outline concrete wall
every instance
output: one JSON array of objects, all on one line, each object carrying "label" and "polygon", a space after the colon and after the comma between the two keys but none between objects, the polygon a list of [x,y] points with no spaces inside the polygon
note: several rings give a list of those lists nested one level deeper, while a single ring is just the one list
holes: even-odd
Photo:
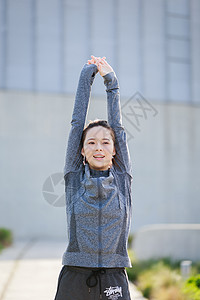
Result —
[{"label": "concrete wall", "polygon": [[[102,11],[97,0],[42,0],[0,0],[0,167],[0,226],[6,226],[12,229],[16,237],[34,236],[63,237],[67,233],[64,202],[64,188],[62,177],[67,139],[69,131],[73,104],[73,95],[76,89],[79,74],[83,65],[92,54],[101,56],[105,55],[115,70],[120,82],[120,90],[122,97],[122,106],[123,122],[127,131],[130,152],[133,163],[133,216],[132,229],[135,233],[145,225],[165,223],[169,224],[178,223],[188,224],[199,223],[200,165],[199,155],[200,151],[199,137],[200,133],[200,62],[200,0],[101,0],[101,7],[107,8]],[[93,97],[87,119],[106,118],[105,90],[101,77],[97,76],[93,89]],[[158,242],[154,240],[155,248]]]},{"label": "concrete wall", "polygon": [[[99,8],[99,1],[81,0],[0,0],[0,89],[55,93],[73,93],[76,87],[76,77],[82,66],[92,54],[99,56],[106,56],[118,75],[121,85],[121,92],[124,97],[131,97],[136,91],[140,91],[147,98],[154,101],[166,101],[200,103],[200,90],[199,86],[200,76],[200,61],[199,57],[200,41],[199,33],[200,29],[200,0],[194,0],[101,0],[101,6],[105,8],[102,12]],[[96,95],[103,95],[100,79],[93,90]]]},{"label": "concrete wall", "polygon": [[152,258],[156,259],[169,257],[175,260],[183,260],[200,261],[200,224],[155,224],[157,225],[146,226],[139,230],[140,231],[136,234],[136,238],[134,242],[134,250],[136,255],[139,260],[148,259]]},{"label": "concrete wall", "polygon": [[[0,92],[0,137],[1,141],[0,154],[0,184],[1,188],[0,203],[0,227],[4,226],[12,229],[16,237],[34,236],[57,237],[65,237],[67,230],[64,203],[56,200],[56,195],[64,196],[64,186],[61,181],[64,164],[66,145],[69,131],[74,100],[73,96],[22,93],[16,92]],[[145,225],[164,223],[199,223],[200,204],[199,200],[200,188],[199,182],[200,174],[200,162],[199,158],[200,148],[199,136],[200,132],[200,107],[184,105],[149,103],[138,94],[131,99],[121,98],[123,123],[127,132],[130,153],[133,165],[133,183],[132,187],[133,203],[133,213],[132,230],[137,231]],[[96,97],[92,95],[87,120],[98,118],[106,118],[106,97]],[[58,183],[53,191],[49,183],[54,173],[60,173],[57,179]],[[47,189],[43,185],[49,177]],[[49,190],[49,197],[42,192]],[[101,88],[104,89],[103,82]]]}]

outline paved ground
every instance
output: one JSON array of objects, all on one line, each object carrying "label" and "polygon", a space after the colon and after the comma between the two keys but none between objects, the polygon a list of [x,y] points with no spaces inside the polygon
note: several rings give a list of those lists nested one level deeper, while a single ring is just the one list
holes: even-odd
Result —
[{"label": "paved ground", "polygon": [[[15,241],[11,247],[3,250],[0,254],[0,300],[54,300],[57,287],[58,276],[62,266],[61,258],[66,246],[66,242],[59,240],[51,240],[34,239],[30,240],[21,240]],[[131,293],[131,300],[142,300],[144,299],[132,284],[130,285]]]}]

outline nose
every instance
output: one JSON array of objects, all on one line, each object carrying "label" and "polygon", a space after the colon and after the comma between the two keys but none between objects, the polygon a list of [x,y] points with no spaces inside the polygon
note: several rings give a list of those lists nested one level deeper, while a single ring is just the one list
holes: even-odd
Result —
[{"label": "nose", "polygon": [[100,151],[98,150],[102,151],[102,146],[100,142],[97,142],[96,147],[96,151]]}]

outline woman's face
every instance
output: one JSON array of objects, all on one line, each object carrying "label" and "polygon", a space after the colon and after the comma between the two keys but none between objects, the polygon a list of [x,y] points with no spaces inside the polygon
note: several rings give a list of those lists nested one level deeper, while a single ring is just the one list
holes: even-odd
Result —
[{"label": "woman's face", "polygon": [[112,156],[116,154],[115,153],[114,143],[111,135],[110,130],[102,126],[96,126],[94,127],[89,129],[86,134],[83,147],[81,153],[84,156],[86,156],[86,159],[90,167],[91,168],[97,170],[106,170],[110,167],[112,166]]}]

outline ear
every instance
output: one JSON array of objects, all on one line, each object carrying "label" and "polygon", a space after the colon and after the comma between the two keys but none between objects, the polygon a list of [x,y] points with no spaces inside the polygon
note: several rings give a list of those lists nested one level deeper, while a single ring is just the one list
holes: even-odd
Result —
[{"label": "ear", "polygon": [[116,153],[115,146],[113,149],[113,154],[111,155],[115,155]]},{"label": "ear", "polygon": [[84,157],[85,155],[85,153],[83,148],[82,147],[81,153]]}]

